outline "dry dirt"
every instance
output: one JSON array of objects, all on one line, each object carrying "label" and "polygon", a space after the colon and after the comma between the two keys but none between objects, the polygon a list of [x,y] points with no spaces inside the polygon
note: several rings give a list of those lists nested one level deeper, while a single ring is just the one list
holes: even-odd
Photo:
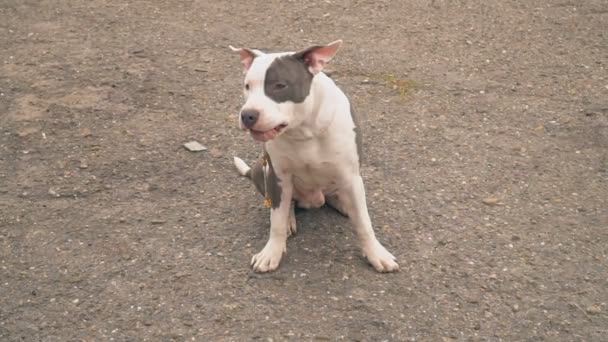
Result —
[{"label": "dry dirt", "polygon": [[[479,1],[344,1],[200,1],[2,0],[0,12],[0,341],[335,341],[607,341],[608,333],[608,4],[605,0]],[[377,274],[362,260],[349,222],[329,209],[299,212],[299,234],[290,239],[287,255],[277,273],[253,274],[248,261],[267,241],[269,215],[253,186],[235,173],[230,157],[236,154],[250,161],[258,155],[259,146],[235,127],[234,117],[241,104],[241,65],[227,45],[255,47],[275,51],[298,49],[340,38],[346,43],[332,65],[332,77],[348,93],[364,123],[366,158],[364,169],[370,211],[379,237],[400,260],[401,270],[398,274]],[[210,149],[197,153],[187,152],[181,144],[195,139]]]}]

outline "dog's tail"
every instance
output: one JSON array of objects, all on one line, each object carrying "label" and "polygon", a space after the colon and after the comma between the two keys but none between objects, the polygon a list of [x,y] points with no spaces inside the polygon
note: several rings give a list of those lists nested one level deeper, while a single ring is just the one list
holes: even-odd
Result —
[{"label": "dog's tail", "polygon": [[234,163],[240,175],[246,177],[251,178],[251,168],[241,159],[237,157],[234,157]]}]

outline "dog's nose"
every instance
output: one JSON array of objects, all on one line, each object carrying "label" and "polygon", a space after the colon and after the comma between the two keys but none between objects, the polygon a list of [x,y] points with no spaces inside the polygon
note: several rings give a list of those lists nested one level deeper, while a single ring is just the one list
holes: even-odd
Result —
[{"label": "dog's nose", "polygon": [[253,127],[257,121],[257,120],[259,116],[259,112],[256,110],[243,110],[241,113],[241,120],[244,126],[249,129]]}]

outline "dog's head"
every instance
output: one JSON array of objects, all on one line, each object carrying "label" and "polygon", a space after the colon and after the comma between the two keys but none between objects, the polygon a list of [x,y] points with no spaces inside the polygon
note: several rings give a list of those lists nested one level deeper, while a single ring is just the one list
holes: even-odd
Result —
[{"label": "dog's head", "polygon": [[245,76],[244,85],[245,103],[240,111],[239,120],[239,127],[250,132],[255,140],[265,142],[275,138],[285,131],[298,126],[306,118],[295,116],[295,107],[305,102],[309,96],[313,79],[336,54],[343,41],[339,40],[327,45],[321,46],[314,46],[298,52],[272,53],[268,54],[253,49],[229,47],[240,54]]}]

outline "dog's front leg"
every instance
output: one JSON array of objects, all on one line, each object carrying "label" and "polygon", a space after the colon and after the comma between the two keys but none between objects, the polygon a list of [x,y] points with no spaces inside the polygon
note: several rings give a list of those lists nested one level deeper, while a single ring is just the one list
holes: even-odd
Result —
[{"label": "dog's front leg", "polygon": [[288,234],[290,214],[292,202],[293,187],[291,181],[288,177],[281,177],[280,186],[280,197],[275,195],[272,199],[272,204],[270,219],[271,223],[269,239],[262,251],[252,257],[251,263],[255,272],[267,272],[275,270],[278,267],[283,254],[286,250],[286,242]]},{"label": "dog's front leg", "polygon": [[379,272],[392,272],[397,271],[399,267],[394,256],[376,239],[375,235],[369,215],[366,202],[364,184],[361,176],[358,175],[352,179],[351,186],[346,189],[343,199],[347,213],[355,228],[364,255],[374,268]]}]

